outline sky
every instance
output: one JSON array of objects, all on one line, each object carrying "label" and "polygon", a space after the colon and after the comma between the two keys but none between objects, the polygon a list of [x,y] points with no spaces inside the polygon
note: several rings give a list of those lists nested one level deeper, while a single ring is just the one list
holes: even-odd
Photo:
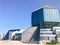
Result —
[{"label": "sky", "polygon": [[49,5],[55,7],[59,9],[59,13],[60,11],[60,7],[59,3],[60,5],[60,0],[0,0],[0,34],[8,32],[8,30],[15,29],[26,29],[31,26],[31,17],[33,10],[34,10],[41,7],[45,5]]}]

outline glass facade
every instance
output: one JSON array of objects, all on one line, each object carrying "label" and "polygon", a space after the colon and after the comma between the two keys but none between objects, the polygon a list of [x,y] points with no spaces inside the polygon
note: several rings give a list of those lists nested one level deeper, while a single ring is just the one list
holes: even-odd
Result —
[{"label": "glass facade", "polygon": [[55,27],[60,26],[60,22],[40,22],[40,28],[51,28],[55,26]]},{"label": "glass facade", "polygon": [[[44,27],[46,25],[47,27],[46,23],[48,23],[49,26],[50,24],[51,28],[53,23],[53,25],[57,23],[55,22],[59,23],[60,22],[60,16],[58,11],[59,10],[55,8],[51,8],[47,7],[49,8],[42,8],[34,12],[32,12],[32,25],[38,25],[40,22],[42,26],[44,23]],[[42,25],[42,23],[43,23],[43,24]],[[59,24],[59,25],[60,25],[60,24]]]},{"label": "glass facade", "polygon": [[43,9],[44,15],[44,21],[55,22],[60,22],[60,17],[58,11],[58,9],[54,9],[47,8]]},{"label": "glass facade", "polygon": [[50,36],[40,36],[40,40],[47,40],[54,41],[55,39],[55,37],[53,36],[48,37]]},{"label": "glass facade", "polygon": [[[51,28],[56,27],[60,27],[60,16],[58,10],[58,9],[50,7],[44,7],[42,8],[37,10],[33,12],[32,13],[32,26],[38,26],[40,29],[47,29],[50,28],[52,30],[46,31],[42,31],[40,30],[40,35],[39,33],[40,37],[40,40],[55,40],[56,34],[53,33],[53,29]],[[40,26],[41,27],[39,27],[39,26]],[[38,30],[39,30],[39,29],[38,28]],[[51,35],[50,36],[50,34],[51,34]]]},{"label": "glass facade", "polygon": [[38,10],[34,12],[32,12],[32,25],[35,25],[39,23],[44,21],[43,14],[43,9],[39,9],[41,10]]},{"label": "glass facade", "polygon": [[21,40],[21,39],[22,34],[21,33],[17,33],[13,36],[12,40]]}]

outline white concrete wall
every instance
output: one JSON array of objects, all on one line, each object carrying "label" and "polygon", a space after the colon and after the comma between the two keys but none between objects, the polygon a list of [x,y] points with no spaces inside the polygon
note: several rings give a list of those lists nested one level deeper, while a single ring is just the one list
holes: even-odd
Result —
[{"label": "white concrete wall", "polygon": [[40,29],[41,31],[45,30],[46,31],[50,31],[51,29],[52,28],[49,28],[45,29]]},{"label": "white concrete wall", "polygon": [[13,36],[17,33],[21,33],[25,30],[21,30],[19,31],[9,32],[9,40],[11,40]]}]

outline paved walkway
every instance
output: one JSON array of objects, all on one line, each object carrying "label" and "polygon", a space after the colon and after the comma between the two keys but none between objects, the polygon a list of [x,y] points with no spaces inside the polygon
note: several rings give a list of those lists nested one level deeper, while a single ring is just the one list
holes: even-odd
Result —
[{"label": "paved walkway", "polygon": [[42,44],[33,44],[23,43],[19,41],[0,41],[0,45],[44,45]]}]

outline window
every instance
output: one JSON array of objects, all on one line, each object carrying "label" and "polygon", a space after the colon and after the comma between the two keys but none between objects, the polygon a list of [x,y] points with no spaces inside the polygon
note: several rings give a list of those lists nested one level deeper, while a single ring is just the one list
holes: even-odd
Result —
[{"label": "window", "polygon": [[44,20],[47,21],[56,22],[60,22],[60,17],[57,9],[44,9]]}]

